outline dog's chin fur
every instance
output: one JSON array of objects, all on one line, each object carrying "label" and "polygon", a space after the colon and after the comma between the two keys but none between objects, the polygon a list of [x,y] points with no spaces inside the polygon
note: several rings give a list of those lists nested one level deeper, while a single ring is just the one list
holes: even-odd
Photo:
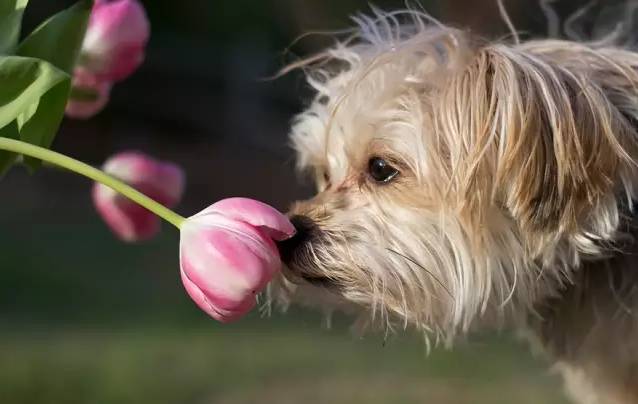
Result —
[{"label": "dog's chin fur", "polygon": [[[370,17],[356,17],[357,32],[326,51],[294,65],[303,68],[316,95],[307,109],[295,118],[291,135],[300,168],[315,178],[319,193],[312,199],[295,203],[290,212],[310,222],[304,237],[286,259],[287,266],[277,288],[284,299],[357,313],[372,323],[391,329],[412,326],[446,342],[472,329],[509,325],[528,329],[550,350],[573,384],[594,386],[580,397],[583,403],[638,403],[638,328],[635,317],[620,314],[619,307],[638,309],[637,297],[597,291],[635,290],[638,276],[624,275],[612,261],[634,247],[631,234],[638,152],[638,54],[607,42],[590,43],[556,40],[489,42],[437,22],[419,12],[376,13]],[[367,170],[372,157],[382,157],[400,173],[387,183],[377,183]],[[610,342],[628,354],[618,366],[598,356],[605,334],[623,329],[623,337],[609,335]],[[613,272],[615,283],[592,284],[592,276]],[[555,325],[567,311],[572,328]],[[600,377],[612,368],[617,384]],[[602,317],[608,321],[607,330],[595,328]],[[595,352],[581,353],[593,344]],[[607,320],[616,314],[617,324]],[[580,304],[569,303],[575,295]]]}]

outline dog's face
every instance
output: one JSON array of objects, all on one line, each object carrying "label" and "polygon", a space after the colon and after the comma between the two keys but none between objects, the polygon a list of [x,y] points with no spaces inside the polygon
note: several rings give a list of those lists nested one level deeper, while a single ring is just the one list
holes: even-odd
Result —
[{"label": "dog's face", "polygon": [[638,58],[629,52],[554,42],[531,42],[518,45],[476,44],[463,32],[437,25],[427,25],[418,18],[411,25],[399,25],[392,15],[381,15],[361,22],[358,37],[325,52],[308,74],[308,81],[318,93],[308,109],[297,117],[291,135],[301,169],[311,174],[319,190],[314,198],[294,203],[290,214],[299,234],[281,246],[287,287],[293,298],[359,311],[387,326],[410,324],[447,335],[469,328],[477,316],[494,319],[506,314],[528,313],[539,300],[556,292],[577,268],[583,258],[603,254],[603,244],[613,242],[621,221],[621,205],[633,196],[635,133],[632,123],[637,112],[629,107],[630,89],[638,84]]}]

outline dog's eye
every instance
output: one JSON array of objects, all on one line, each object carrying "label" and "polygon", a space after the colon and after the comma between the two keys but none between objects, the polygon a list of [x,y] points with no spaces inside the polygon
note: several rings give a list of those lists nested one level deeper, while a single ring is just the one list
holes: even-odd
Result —
[{"label": "dog's eye", "polygon": [[379,182],[386,183],[390,181],[396,177],[399,173],[399,171],[382,158],[378,157],[372,157],[368,163],[368,171],[370,175],[375,181]]}]

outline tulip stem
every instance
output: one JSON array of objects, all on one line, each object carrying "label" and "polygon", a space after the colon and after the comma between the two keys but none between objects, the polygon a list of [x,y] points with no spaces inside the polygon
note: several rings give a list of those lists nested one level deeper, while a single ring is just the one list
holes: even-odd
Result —
[{"label": "tulip stem", "polygon": [[8,138],[0,137],[0,149],[25,155],[42,160],[89,178],[106,186],[112,189],[159,216],[179,229],[182,223],[186,219],[178,214],[121,181],[96,168],[57,152],[21,141]]}]

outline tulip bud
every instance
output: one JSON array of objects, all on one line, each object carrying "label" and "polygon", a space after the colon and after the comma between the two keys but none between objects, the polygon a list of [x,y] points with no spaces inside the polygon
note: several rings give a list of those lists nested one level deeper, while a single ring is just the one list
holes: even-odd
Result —
[{"label": "tulip bud", "polygon": [[[184,175],[182,169],[173,163],[159,161],[141,153],[128,151],[117,154],[108,159],[103,168],[105,172],[125,182],[156,201],[170,208],[175,206],[181,198],[184,188]],[[93,199],[97,210],[114,233],[122,240],[131,242],[148,239],[158,233],[160,228],[160,220],[156,215],[106,186],[95,182],[93,189]]]},{"label": "tulip bud", "polygon": [[82,66],[91,71],[98,79],[114,82],[123,80],[135,71],[144,60],[144,52],[150,33],[150,25],[143,6],[136,0],[96,0],[92,12],[82,48],[82,55],[81,62]]},{"label": "tulip bud", "polygon": [[65,112],[68,117],[76,119],[88,119],[101,111],[106,105],[110,97],[111,83],[100,80],[82,68],[75,68],[72,84],[72,91],[66,106]]},{"label": "tulip bud", "polygon": [[295,234],[295,228],[285,216],[270,206],[254,200],[243,198],[231,198],[217,202],[201,212],[187,219],[181,226],[180,254],[181,277],[187,292],[199,307],[216,320],[223,322],[232,321],[247,313],[256,304],[256,296],[280,269],[281,263],[278,251],[274,241],[284,240]]}]

